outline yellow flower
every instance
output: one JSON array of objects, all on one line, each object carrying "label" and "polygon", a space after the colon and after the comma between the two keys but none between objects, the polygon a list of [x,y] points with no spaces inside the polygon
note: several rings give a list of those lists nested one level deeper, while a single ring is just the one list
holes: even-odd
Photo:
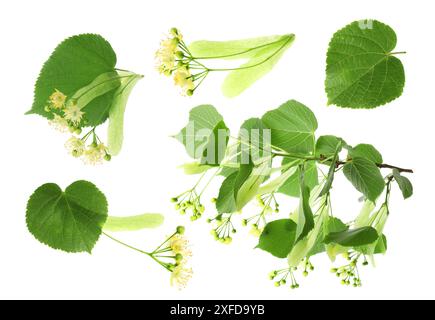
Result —
[{"label": "yellow flower", "polygon": [[193,276],[193,272],[191,268],[187,268],[182,265],[178,265],[180,266],[176,266],[172,272],[170,281],[172,286],[176,286],[179,290],[184,289],[187,285],[189,281],[192,277]]},{"label": "yellow flower", "polygon": [[52,107],[56,109],[61,109],[64,107],[67,96],[58,90],[56,89],[54,93],[49,97],[49,101]]},{"label": "yellow flower", "polygon": [[176,55],[178,44],[178,40],[174,38],[167,38],[161,42],[159,50],[156,53],[157,68],[159,72],[163,74],[170,75],[170,74],[176,63]]},{"label": "yellow flower", "polygon": [[49,121],[49,124],[55,129],[63,133],[68,132],[69,128],[69,125],[67,120],[60,116],[56,114],[55,114],[53,119]]},{"label": "yellow flower", "polygon": [[84,154],[85,150],[85,145],[83,140],[76,137],[72,137],[66,142],[65,146],[72,156],[77,158],[82,156]]},{"label": "yellow flower", "polygon": [[104,158],[106,154],[106,147],[102,144],[98,144],[100,145],[92,145],[87,148],[84,152],[83,154],[84,156],[83,160],[85,164],[92,165],[97,165],[102,163]]},{"label": "yellow flower", "polygon": [[194,85],[190,71],[185,67],[178,68],[174,75],[174,81],[177,86],[181,87],[183,94],[187,94],[191,91],[194,90]]},{"label": "yellow flower", "polygon": [[184,257],[182,258],[187,258],[192,256],[192,253],[189,246],[189,241],[182,235],[177,234],[171,238],[169,245],[174,254],[180,254]]},{"label": "yellow flower", "polygon": [[64,111],[65,119],[71,122],[75,125],[78,125],[81,121],[84,114],[78,106],[77,104],[73,103],[71,103],[66,107]]}]

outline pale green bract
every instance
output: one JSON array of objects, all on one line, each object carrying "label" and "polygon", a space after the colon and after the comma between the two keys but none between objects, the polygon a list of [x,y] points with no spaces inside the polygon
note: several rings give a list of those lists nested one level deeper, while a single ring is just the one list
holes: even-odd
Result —
[{"label": "pale green bract", "polygon": [[347,108],[374,108],[385,104],[397,98],[402,94],[405,82],[405,75],[403,65],[394,52],[397,41],[395,31],[388,26],[376,20],[354,22],[335,33],[329,45],[327,56],[327,62],[325,86],[328,97],[328,103]]},{"label": "pale green bract", "polygon": [[210,68],[210,71],[230,71],[222,86],[222,90],[225,96],[230,97],[234,97],[239,95],[257,81],[271,71],[281,58],[284,53],[291,45],[296,37],[292,34],[287,35],[262,37],[257,38],[240,40],[226,41],[196,41],[189,46],[189,50],[194,59],[249,59],[246,63],[237,68],[219,69]]},{"label": "pale green bract", "polygon": [[102,192],[98,190],[96,186],[89,182],[85,181],[77,181],[69,186],[64,192],[55,184],[46,184],[37,189],[30,198],[27,207],[26,221],[29,230],[37,240],[53,248],[73,253],[82,252],[91,252],[102,232],[102,228],[106,221],[108,208],[107,201]]},{"label": "pale green bract", "polygon": [[111,154],[115,156],[119,154],[122,148],[123,141],[124,135],[124,116],[128,99],[134,87],[141,78],[142,80],[142,76],[133,74],[129,72],[120,72],[121,84],[114,94],[113,101],[110,108],[109,113],[108,140],[108,148]]},{"label": "pale green bract", "polygon": [[164,221],[164,216],[160,214],[144,214],[142,215],[133,216],[125,217],[117,217],[109,216],[104,226],[104,230],[107,231],[116,232],[137,231],[145,229],[149,229],[156,228],[162,225]]}]

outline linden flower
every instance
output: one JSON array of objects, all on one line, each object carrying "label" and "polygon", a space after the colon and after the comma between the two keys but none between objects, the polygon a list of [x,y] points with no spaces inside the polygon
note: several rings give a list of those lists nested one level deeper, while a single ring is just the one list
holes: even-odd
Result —
[{"label": "linden flower", "polygon": [[58,90],[56,89],[54,93],[49,97],[49,101],[52,107],[56,109],[61,109],[64,107],[67,96]]},{"label": "linden flower", "polygon": [[69,126],[68,121],[64,118],[56,114],[54,114],[54,118],[53,119],[49,121],[49,123],[54,129],[64,133],[68,131],[69,130]]},{"label": "linden flower", "polygon": [[162,41],[159,49],[156,53],[157,67],[158,71],[162,74],[170,75],[170,74],[176,63],[176,55],[178,43],[177,39],[173,38],[169,38]]},{"label": "linden flower", "polygon": [[85,150],[85,144],[83,140],[76,137],[72,137],[66,142],[65,146],[72,156],[77,158],[82,156],[84,154]]},{"label": "linden flower", "polygon": [[177,255],[177,254],[181,254],[184,258],[191,257],[192,253],[189,246],[189,241],[183,236],[178,234],[171,238],[171,239],[169,244],[172,251]]},{"label": "linden flower", "polygon": [[72,103],[67,106],[64,111],[65,119],[70,121],[71,122],[75,125],[78,125],[81,121],[84,114],[78,106],[77,104]]},{"label": "linden flower", "polygon": [[187,285],[189,281],[192,277],[193,276],[193,272],[191,268],[186,268],[186,267],[182,265],[178,265],[173,269],[170,280],[171,286],[175,286],[180,290],[184,289]]},{"label": "linden flower", "polygon": [[89,148],[84,151],[83,156],[84,156],[83,160],[85,164],[92,165],[97,165],[102,163],[104,158],[106,155],[106,149],[104,145],[102,144],[98,144],[100,145],[93,145],[89,146]]},{"label": "linden flower", "polygon": [[174,79],[175,85],[180,86],[184,94],[189,95],[193,92],[194,88],[194,85],[190,71],[185,67],[178,68],[174,75]]}]

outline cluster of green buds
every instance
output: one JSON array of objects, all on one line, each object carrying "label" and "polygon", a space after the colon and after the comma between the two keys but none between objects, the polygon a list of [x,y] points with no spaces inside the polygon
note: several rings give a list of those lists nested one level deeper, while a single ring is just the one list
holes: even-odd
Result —
[{"label": "cluster of green buds", "polygon": [[303,273],[302,273],[304,277],[306,277],[308,276],[310,272],[314,271],[315,268],[314,267],[309,258],[305,258],[302,263],[304,269]]},{"label": "cluster of green buds", "polygon": [[[336,268],[331,269],[331,272],[335,274],[341,280],[341,284],[348,286],[352,285],[354,287],[361,287],[362,285],[361,279],[359,274],[358,265],[358,261],[362,254],[355,252],[351,252],[344,255],[349,262],[349,264]],[[368,265],[368,262],[365,260],[363,263],[364,266]]]},{"label": "cluster of green buds", "polygon": [[175,209],[182,215],[190,214],[191,221],[195,221],[202,217],[205,211],[205,207],[201,202],[201,195],[198,194],[195,188],[185,192],[178,196],[171,199],[171,202],[175,204]]},{"label": "cluster of green buds", "polygon": [[299,288],[299,284],[298,284],[294,275],[294,272],[297,271],[297,268],[287,268],[285,269],[278,270],[272,271],[269,275],[269,279],[273,281],[274,281],[274,286],[279,287],[287,285],[289,279],[291,283],[290,286],[291,289],[295,289]]},{"label": "cluster of green buds", "polygon": [[236,233],[237,231],[234,226],[232,222],[232,214],[219,214],[213,219],[208,219],[207,222],[210,223],[216,223],[216,227],[211,231],[211,233],[215,240],[220,242],[224,244],[231,244],[233,239],[232,240],[232,235]]},{"label": "cluster of green buds", "polygon": [[257,201],[261,209],[260,213],[251,217],[242,220],[242,226],[247,226],[251,224],[251,229],[250,233],[255,236],[259,237],[263,231],[268,222],[266,216],[273,213],[279,213],[279,204],[277,201],[274,193],[265,195],[257,196]]}]

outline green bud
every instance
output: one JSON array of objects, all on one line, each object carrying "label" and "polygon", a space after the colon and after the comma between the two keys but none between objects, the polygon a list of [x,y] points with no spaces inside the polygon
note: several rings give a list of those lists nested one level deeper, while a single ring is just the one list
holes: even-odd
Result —
[{"label": "green bud", "polygon": [[303,274],[304,277],[306,277],[310,274],[306,271],[304,271]]},{"label": "green bud", "polygon": [[331,273],[337,273],[338,269],[337,268],[333,268],[329,271],[331,271]]},{"label": "green bud", "polygon": [[216,203],[217,202],[217,198],[212,198],[211,201],[212,203]]},{"label": "green bud", "polygon": [[183,259],[183,255],[179,254],[176,254],[175,259],[178,263],[182,261]]},{"label": "green bud", "polygon": [[274,285],[276,286],[274,287],[280,287],[281,285],[279,281],[278,281],[277,282],[276,281]]},{"label": "green bud", "polygon": [[241,222],[242,226],[247,226],[248,223],[246,219],[243,219]]},{"label": "green bud", "polygon": [[194,90],[190,89],[186,91],[186,95],[189,96],[193,96],[194,92]]},{"label": "green bud", "polygon": [[185,227],[183,226],[178,226],[176,230],[176,233],[180,235],[183,235],[185,232]]},{"label": "green bud", "polygon": [[171,199],[172,204],[173,203],[177,203],[178,202],[178,198],[174,197],[172,198]]},{"label": "green bud", "polygon": [[51,112],[51,108],[49,106],[45,106],[44,111],[48,113]]},{"label": "green bud", "polygon": [[277,272],[275,271],[273,271],[269,273],[269,279],[272,280],[277,276]]},{"label": "green bud", "polygon": [[112,158],[110,154],[106,154],[104,157],[104,160],[107,161],[111,161],[111,157]]},{"label": "green bud", "polygon": [[280,285],[286,285],[286,283],[287,283],[285,279],[283,279],[280,281]]},{"label": "green bud", "polygon": [[178,59],[183,59],[184,57],[184,53],[181,51],[177,51],[176,54],[175,54]]},{"label": "green bud", "polygon": [[77,135],[80,135],[82,133],[82,129],[81,128],[77,128],[74,133]]}]

